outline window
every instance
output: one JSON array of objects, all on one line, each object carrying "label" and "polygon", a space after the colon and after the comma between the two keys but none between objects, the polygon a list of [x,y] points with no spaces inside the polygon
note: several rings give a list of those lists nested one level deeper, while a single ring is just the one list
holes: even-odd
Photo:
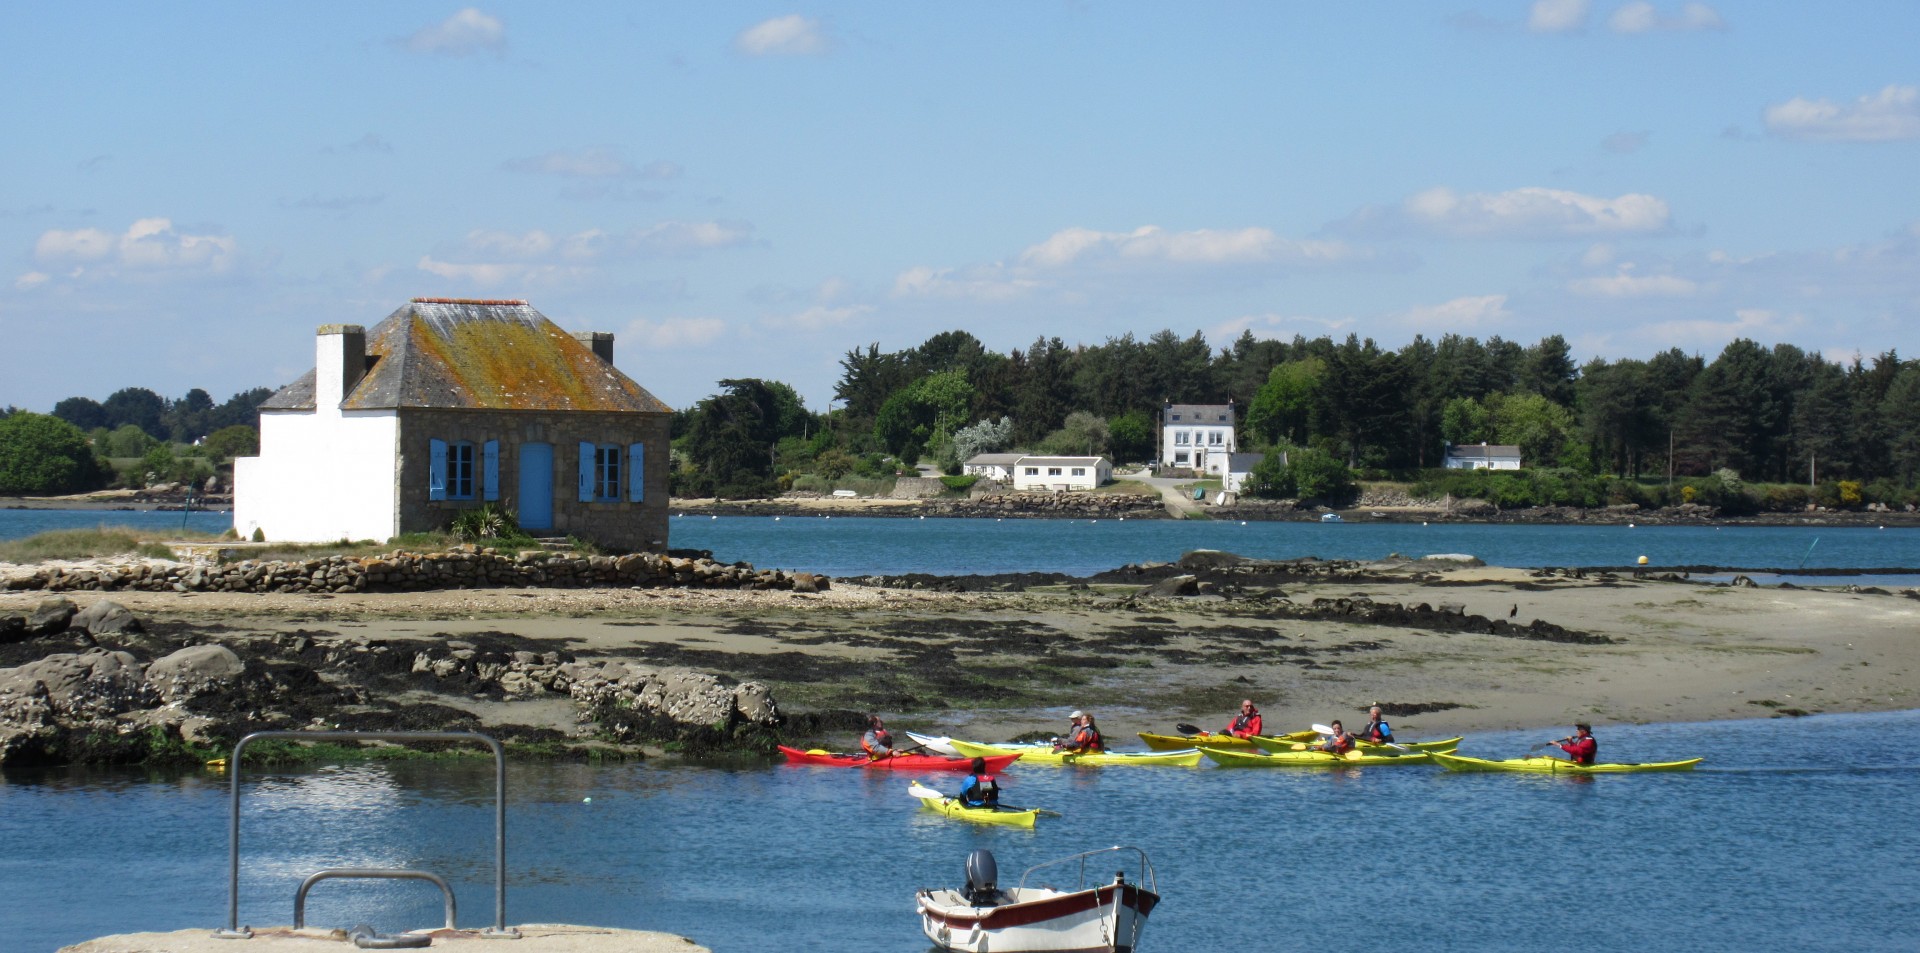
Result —
[{"label": "window", "polygon": [[1175,444],[1179,446],[1186,446],[1189,442],[1189,432],[1182,430],[1174,432]]},{"label": "window", "polygon": [[485,441],[483,452],[481,446],[469,441],[448,441],[435,438],[429,440],[428,475],[428,499],[438,501],[449,500],[498,499],[498,462],[499,444],[497,440]]},{"label": "window", "polygon": [[1177,452],[1174,457],[1174,462],[1176,466],[1186,466],[1189,462],[1189,454],[1186,452]]},{"label": "window", "polygon": [[1086,469],[1083,467],[1072,468],[1072,476],[1083,477],[1086,475]]},{"label": "window", "polygon": [[1035,476],[1039,475],[1039,469],[1036,467],[1026,467],[1024,470],[1026,476]]},{"label": "window", "polygon": [[1171,419],[1174,421],[1179,421],[1182,419],[1180,414],[1176,413],[1171,415]]},{"label": "window", "polygon": [[449,499],[474,499],[475,446],[470,442],[462,441],[451,443],[448,448],[447,465],[447,495]]},{"label": "window", "polygon": [[1224,433],[1220,431],[1215,431],[1209,434],[1209,444],[1213,446],[1219,446],[1223,445],[1224,439]]},{"label": "window", "polygon": [[594,456],[593,482],[594,498],[599,501],[619,501],[621,493],[622,448],[615,445],[603,445],[596,448]]}]

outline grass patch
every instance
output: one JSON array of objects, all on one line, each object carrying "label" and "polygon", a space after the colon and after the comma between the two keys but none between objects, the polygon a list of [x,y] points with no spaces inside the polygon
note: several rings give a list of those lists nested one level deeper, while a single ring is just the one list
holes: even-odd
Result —
[{"label": "grass patch", "polygon": [[0,543],[0,561],[21,564],[37,563],[48,560],[68,560],[133,555],[163,559],[173,559],[173,552],[165,546],[146,540],[133,528],[102,526],[94,529],[73,529],[49,531],[22,539]]},{"label": "grass patch", "polygon": [[472,544],[508,552],[540,550],[544,547],[530,538],[464,540],[452,533],[408,533],[385,542],[370,540],[342,540],[325,543],[282,543],[223,550],[222,561],[243,560],[266,561],[301,561],[335,556],[372,557],[402,550],[412,552],[443,552],[460,545]]}]

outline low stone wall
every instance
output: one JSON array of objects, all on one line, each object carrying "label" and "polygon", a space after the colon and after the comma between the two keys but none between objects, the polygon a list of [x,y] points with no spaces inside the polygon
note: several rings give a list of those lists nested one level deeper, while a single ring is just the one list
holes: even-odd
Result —
[{"label": "low stone wall", "polygon": [[614,557],[528,552],[509,554],[490,548],[460,547],[446,552],[422,553],[395,552],[374,557],[335,556],[303,561],[244,561],[228,565],[152,564],[89,568],[42,568],[0,580],[0,590],[95,591],[126,590],[192,592],[323,593],[413,591],[470,588],[546,587],[551,588],[625,587],[821,591],[830,587],[827,576],[756,569],[750,566],[645,553]]},{"label": "low stone wall", "polygon": [[1057,518],[1081,516],[1098,518],[1121,517],[1147,518],[1165,516],[1164,506],[1158,497],[1128,494],[1052,493],[1010,492],[939,503],[941,516]]}]

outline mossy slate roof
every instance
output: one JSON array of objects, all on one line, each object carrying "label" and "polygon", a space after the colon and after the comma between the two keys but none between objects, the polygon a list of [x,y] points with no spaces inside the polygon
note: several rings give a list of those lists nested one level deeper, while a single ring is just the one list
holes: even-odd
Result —
[{"label": "mossy slate roof", "polygon": [[[342,410],[366,410],[410,408],[670,413],[672,409],[525,302],[414,300],[395,311],[367,333],[368,370],[342,402]],[[311,371],[280,390],[261,406],[266,410],[312,410],[315,403],[315,372]]]}]

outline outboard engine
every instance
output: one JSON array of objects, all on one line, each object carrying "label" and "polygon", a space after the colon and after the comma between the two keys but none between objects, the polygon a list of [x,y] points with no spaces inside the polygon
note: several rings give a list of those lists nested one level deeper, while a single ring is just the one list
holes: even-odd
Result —
[{"label": "outboard engine", "polygon": [[974,906],[989,906],[998,902],[997,878],[997,866],[994,856],[989,850],[982,848],[970,852],[965,863],[966,885],[963,892],[965,899]]}]

